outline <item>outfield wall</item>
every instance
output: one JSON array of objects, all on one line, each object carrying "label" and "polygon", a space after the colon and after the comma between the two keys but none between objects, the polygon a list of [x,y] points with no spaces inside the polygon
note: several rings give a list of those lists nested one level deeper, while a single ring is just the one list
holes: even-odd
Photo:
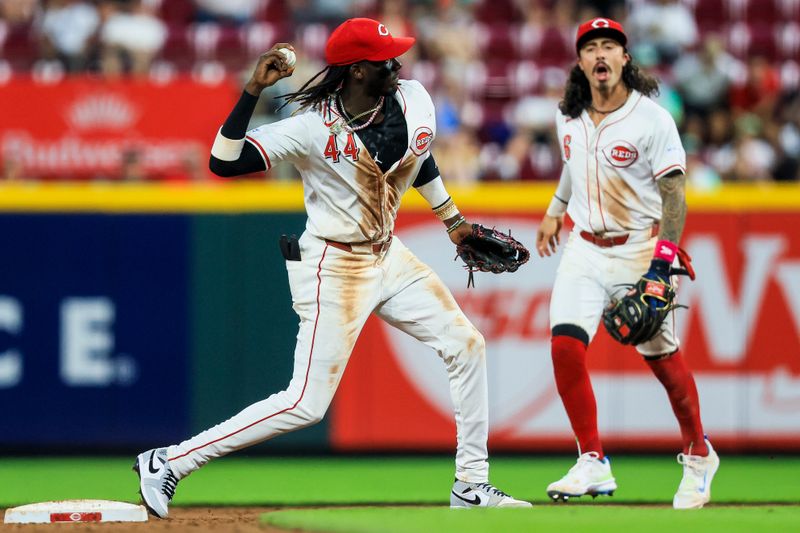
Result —
[{"label": "outfield wall", "polygon": [[[4,185],[0,190],[0,240],[4,258],[0,270],[0,447],[135,447],[177,441],[284,387],[289,378],[296,325],[277,239],[281,233],[300,233],[303,227],[302,192],[296,184],[239,183],[202,185]],[[800,449],[800,187],[730,187],[712,196],[692,194],[683,246],[693,255],[699,280],[682,284],[678,297],[691,307],[677,316],[686,357],[696,374],[707,431],[718,444],[731,449]],[[400,238],[442,277],[466,312],[487,338],[493,450],[569,450],[573,441],[552,380],[547,317],[548,298],[559,258],[535,259],[514,275],[478,274],[476,289],[466,290],[466,274],[453,259],[448,237],[417,193],[408,193],[396,229]],[[369,320],[324,424],[269,442],[267,450],[453,450],[454,434],[443,365],[431,351],[375,320]],[[617,346],[601,331],[589,352],[602,431],[610,445],[646,450],[675,448],[678,430],[663,391],[633,350]],[[526,186],[484,186],[451,191],[469,218],[508,229],[532,248],[538,218],[552,194],[553,184]]]}]

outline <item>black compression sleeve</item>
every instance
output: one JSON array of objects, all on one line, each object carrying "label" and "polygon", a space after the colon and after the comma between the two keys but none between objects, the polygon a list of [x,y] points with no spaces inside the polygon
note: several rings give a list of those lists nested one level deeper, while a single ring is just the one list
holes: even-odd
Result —
[{"label": "black compression sleeve", "polygon": [[246,141],[239,159],[232,161],[224,161],[212,156],[210,157],[209,168],[213,173],[221,177],[231,177],[254,172],[263,171],[266,169],[265,163],[257,148]]},{"label": "black compression sleeve", "polygon": [[419,187],[430,182],[440,175],[438,167],[434,159],[433,154],[430,154],[428,158],[424,161],[416,178],[413,184],[413,187]]},{"label": "black compression sleeve", "polygon": [[243,91],[242,95],[223,125],[221,131],[222,135],[229,139],[241,139],[245,137],[248,125],[258,101],[258,97],[250,94],[246,91]]}]

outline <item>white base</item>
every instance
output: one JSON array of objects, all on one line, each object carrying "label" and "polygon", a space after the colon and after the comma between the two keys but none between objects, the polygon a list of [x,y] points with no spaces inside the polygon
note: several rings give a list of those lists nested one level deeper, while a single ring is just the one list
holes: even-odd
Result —
[{"label": "white base", "polygon": [[122,502],[102,500],[65,500],[61,501],[35,503],[12,508],[6,510],[4,522],[8,524],[82,522],[144,522],[148,520],[148,516],[144,506]]}]

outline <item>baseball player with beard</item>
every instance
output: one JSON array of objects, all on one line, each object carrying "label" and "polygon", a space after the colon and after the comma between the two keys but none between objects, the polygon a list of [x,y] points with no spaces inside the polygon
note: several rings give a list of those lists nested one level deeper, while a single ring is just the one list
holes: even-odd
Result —
[{"label": "baseball player with beard", "polygon": [[[606,305],[624,295],[627,285],[641,278],[670,281],[671,264],[675,261],[687,211],[685,200],[685,154],[672,116],[648,97],[658,92],[658,82],[640,72],[625,48],[627,39],[622,26],[611,19],[596,18],[579,26],[576,43],[578,59],[570,74],[557,119],[557,133],[562,147],[563,169],[560,182],[537,234],[537,250],[542,257],[555,251],[566,212],[574,223],[559,266],[551,298],[552,356],[556,385],[579,445],[578,461],[563,478],[548,485],[547,494],[556,501],[584,495],[612,494],[617,486],[598,434],[596,404],[586,365],[586,352]],[[684,447],[677,460],[683,467],[683,477],[672,502],[676,509],[700,508],[709,501],[711,484],[720,460],[704,434],[695,382],[682,357],[670,314],[660,332],[652,339],[637,345],[637,350],[664,387],[680,427]]]},{"label": "baseball player with beard", "polygon": [[[448,195],[429,149],[436,132],[434,105],[419,82],[399,79],[400,62],[396,59],[412,46],[414,38],[392,36],[384,25],[368,18],[348,19],[331,34],[326,47],[327,67],[295,93],[285,95],[303,111],[289,118],[245,132],[261,91],[294,72],[281,48],[293,49],[283,42],[262,55],[240,99],[221,128],[211,150],[210,168],[222,177],[269,169],[276,161],[291,161],[302,177],[308,222],[301,239],[284,239],[280,246],[286,262],[294,309],[300,318],[293,372],[288,388],[248,407],[231,418],[179,444],[153,449],[138,455],[134,468],[139,475],[141,496],[150,512],[164,519],[178,482],[213,459],[320,421],[331,402],[357,338],[368,316],[372,313],[430,346],[446,364],[457,429],[456,475],[450,498],[451,507],[530,507],[489,484],[487,455],[488,407],[484,339],[466,317],[440,278],[410,252],[392,231],[402,195],[413,185],[426,199],[456,245],[472,231]],[[320,83],[310,84],[323,73]]]}]

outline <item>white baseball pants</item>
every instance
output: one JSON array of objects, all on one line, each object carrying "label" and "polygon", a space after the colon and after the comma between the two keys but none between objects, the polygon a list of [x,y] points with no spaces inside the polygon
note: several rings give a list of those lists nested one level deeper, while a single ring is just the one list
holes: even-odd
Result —
[{"label": "white baseball pants", "polygon": [[[607,248],[602,248],[584,240],[577,229],[571,232],[564,249],[551,296],[550,313],[550,327],[562,324],[572,324],[581,327],[589,336],[590,341],[594,337],[604,309],[611,300],[620,299],[629,288],[624,285],[635,283],[649,268],[657,238],[650,236],[650,230],[633,232],[627,243]],[[679,342],[675,334],[673,313],[670,313],[664,323],[660,334],[649,341],[635,347],[644,356],[659,355],[673,352],[679,348]],[[676,288],[677,281],[674,275],[671,281]]]},{"label": "white baseball pants", "polygon": [[449,291],[436,274],[411,253],[396,236],[385,254],[354,253],[338,249],[305,231],[300,240],[302,261],[286,261],[294,309],[300,318],[292,379],[287,389],[249,406],[231,418],[177,445],[169,446],[168,453],[171,467],[179,480],[210,460],[288,432],[314,424],[322,419],[333,397],[359,334],[369,315],[374,312],[385,321],[430,346],[443,359],[448,375],[457,431],[456,478],[468,482],[488,481],[487,443],[488,431],[488,400],[484,339],[460,309]]}]

